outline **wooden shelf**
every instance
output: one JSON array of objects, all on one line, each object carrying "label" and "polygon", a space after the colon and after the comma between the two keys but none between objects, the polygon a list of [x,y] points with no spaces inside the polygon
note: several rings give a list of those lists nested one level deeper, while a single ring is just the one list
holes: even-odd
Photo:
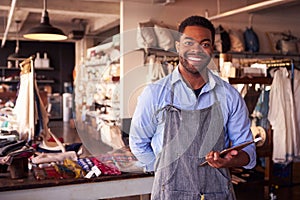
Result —
[{"label": "wooden shelf", "polygon": [[36,70],[41,71],[39,70],[43,71],[42,70],[48,71],[47,70],[51,71],[55,69],[53,67],[49,67],[47,68],[33,68]]},{"label": "wooden shelf", "polygon": [[44,84],[51,84],[55,82],[54,80],[37,80],[37,83]]},{"label": "wooden shelf", "polygon": [[[249,58],[266,57],[280,58],[284,58],[299,57],[300,59],[300,54],[289,54],[273,53],[254,52],[227,52],[223,54],[225,54],[234,55],[232,56],[238,57],[240,56],[245,58]],[[215,57],[216,56],[219,56],[220,52],[214,52]]]},{"label": "wooden shelf", "polygon": [[141,48],[136,50],[141,51],[143,51],[146,56],[153,55],[160,57],[166,56],[169,57],[178,57],[178,53],[174,50],[165,51],[165,50],[157,48],[149,48],[145,49]]},{"label": "wooden shelf", "polygon": [[232,84],[256,84],[254,83],[263,84],[269,84],[269,85],[271,84],[273,79],[268,77],[245,77],[241,78],[229,78],[229,83]]},{"label": "wooden shelf", "polygon": [[[0,70],[15,71],[19,71],[20,69],[21,68],[17,68],[15,67],[9,68],[4,66],[0,66]],[[35,68],[35,70],[47,70],[45,71],[50,70],[50,71],[53,70],[55,69],[53,67],[49,67],[47,68]]]},{"label": "wooden shelf", "polygon": [[[44,84],[51,84],[55,82],[54,80],[37,80],[37,83]],[[16,84],[20,82],[19,80],[12,80],[10,81],[0,81],[0,83],[7,84]]]}]

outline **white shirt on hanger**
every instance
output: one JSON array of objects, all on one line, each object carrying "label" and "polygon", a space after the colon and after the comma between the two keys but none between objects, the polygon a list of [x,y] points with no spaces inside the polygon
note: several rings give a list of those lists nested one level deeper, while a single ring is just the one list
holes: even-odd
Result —
[{"label": "white shirt on hanger", "polygon": [[272,126],[273,132],[273,154],[272,158],[275,163],[288,163],[292,161],[296,153],[299,155],[299,149],[297,146],[296,140],[298,142],[297,135],[296,115],[294,101],[291,85],[291,80],[289,77],[289,73],[286,68],[279,68],[275,71],[273,81],[271,87],[269,103],[269,111],[268,118]]}]

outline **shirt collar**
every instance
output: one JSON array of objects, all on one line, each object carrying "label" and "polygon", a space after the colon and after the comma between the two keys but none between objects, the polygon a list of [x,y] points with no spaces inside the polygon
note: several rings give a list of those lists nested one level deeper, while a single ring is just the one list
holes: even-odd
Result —
[{"label": "shirt collar", "polygon": [[[208,70],[208,81],[204,86],[202,90],[204,92],[210,91],[211,90],[217,85],[221,85],[221,80],[218,78],[217,77],[218,75],[210,70]],[[184,82],[184,81],[179,71],[179,67],[177,66],[174,70],[172,74],[171,81],[171,85],[173,85],[177,82],[180,81]]]}]

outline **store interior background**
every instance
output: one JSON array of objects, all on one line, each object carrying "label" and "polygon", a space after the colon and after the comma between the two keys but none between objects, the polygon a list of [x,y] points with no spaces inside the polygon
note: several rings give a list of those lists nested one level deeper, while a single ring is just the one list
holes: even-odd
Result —
[{"label": "store interior background", "polygon": [[[81,61],[86,55],[86,49],[98,45],[104,40],[116,34],[120,33],[124,36],[121,40],[121,56],[123,50],[123,55],[120,60],[121,68],[121,75],[122,91],[127,91],[121,93],[121,117],[126,118],[130,117],[134,110],[134,106],[128,105],[131,101],[131,97],[139,87],[142,87],[146,82],[147,69],[139,67],[143,65],[144,59],[142,51],[136,51],[136,30],[139,22],[149,21],[151,19],[175,28],[182,19],[191,15],[204,15],[207,10],[209,18],[218,14],[264,1],[256,0],[243,0],[239,1],[231,0],[214,1],[206,0],[175,0],[171,1],[139,0],[128,0],[124,1],[114,0],[101,0],[97,1],[81,0],[63,1],[55,0],[47,1],[47,7],[49,14],[51,24],[61,29],[67,34],[74,30],[82,30],[82,26],[78,23],[77,19],[82,19],[86,23],[85,32],[85,37],[81,40],[75,40],[69,39],[67,42],[75,43],[75,61],[74,66],[67,66],[73,68],[79,66]],[[300,37],[300,26],[299,15],[300,1],[296,0],[285,0],[276,4],[258,9],[252,11],[252,27],[259,37],[260,45],[260,52],[267,53],[273,53],[266,32],[286,32],[290,31],[294,35]],[[39,23],[43,6],[43,1],[26,0],[16,1],[16,7],[15,12],[21,20],[19,39],[23,41],[22,35],[27,29]],[[213,20],[215,26],[221,25],[226,29],[237,29],[244,30],[249,24],[250,13],[245,12]],[[7,0],[2,0],[0,7],[0,37],[2,38],[5,31],[6,23],[10,9],[11,1]],[[16,32],[16,27],[13,19],[7,37],[7,41],[15,41]],[[130,81],[133,75],[136,81]],[[62,65],[56,67],[61,68],[66,67]]]},{"label": "store interior background", "polygon": [[[139,22],[145,22],[151,19],[172,27],[176,27],[179,23],[183,19],[191,15],[200,15],[204,16],[206,11],[208,11],[208,16],[214,16],[221,13],[263,1],[259,0],[181,0],[166,1],[144,0],[126,0],[122,1],[114,0],[67,0],[63,1],[57,0],[48,0],[47,5],[51,24],[62,29],[67,34],[75,30],[83,30],[77,20],[82,19],[85,24],[84,30],[85,34],[82,40],[77,40],[70,38],[66,41],[58,42],[53,46],[47,46],[47,42],[30,41],[22,39],[22,34],[29,28],[38,24],[40,20],[43,4],[43,0],[19,0],[16,4],[15,14],[17,12],[21,20],[21,26],[19,34],[20,46],[20,51],[27,55],[35,54],[37,50],[42,51],[48,51],[50,55],[50,62],[52,62],[58,73],[50,76],[58,75],[60,84],[55,92],[63,93],[63,83],[73,81],[72,76],[73,70],[79,70],[81,61],[86,58],[87,49],[100,44],[105,40],[116,34],[121,34],[120,46],[121,54],[120,60],[121,72],[121,92],[120,96],[121,102],[120,108],[121,118],[130,118],[134,110],[137,94],[147,82],[147,76],[148,70],[144,65],[144,51],[137,50],[136,35],[136,31]],[[215,26],[221,25],[226,29],[239,29],[244,31],[249,25],[249,20],[252,16],[252,27],[259,37],[260,47],[260,53],[276,53],[272,49],[266,33],[269,32],[286,32],[290,31],[295,36],[300,38],[300,0],[291,1],[287,0],[272,6],[238,14],[218,19],[212,21]],[[5,46],[0,49],[0,65],[5,67],[7,55],[14,52],[14,45],[16,37],[16,27],[13,19],[7,35]],[[2,0],[0,4],[0,37],[2,42],[3,39],[8,16],[11,4],[11,0]],[[25,43],[37,45],[32,49],[25,47]],[[217,4],[220,3],[219,10]]]}]

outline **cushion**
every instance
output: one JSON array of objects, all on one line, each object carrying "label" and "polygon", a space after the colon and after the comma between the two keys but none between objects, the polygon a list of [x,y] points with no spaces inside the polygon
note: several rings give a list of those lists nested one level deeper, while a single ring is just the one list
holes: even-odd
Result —
[{"label": "cushion", "polygon": [[229,33],[231,45],[231,51],[236,52],[243,52],[245,49],[243,37],[243,32],[240,30],[235,30],[231,29],[233,30],[229,30]]},{"label": "cushion", "polygon": [[157,47],[157,39],[154,30],[154,24],[150,21],[146,21],[148,22],[140,22],[137,31],[137,44],[139,48],[150,48]]},{"label": "cushion", "polygon": [[298,53],[297,48],[297,42],[299,41],[295,40],[280,40],[279,43],[280,41],[281,53],[286,54],[294,54]]},{"label": "cushion", "polygon": [[155,24],[154,26],[154,30],[157,38],[158,46],[160,48],[166,51],[173,50],[175,49],[175,43],[171,30]]}]

